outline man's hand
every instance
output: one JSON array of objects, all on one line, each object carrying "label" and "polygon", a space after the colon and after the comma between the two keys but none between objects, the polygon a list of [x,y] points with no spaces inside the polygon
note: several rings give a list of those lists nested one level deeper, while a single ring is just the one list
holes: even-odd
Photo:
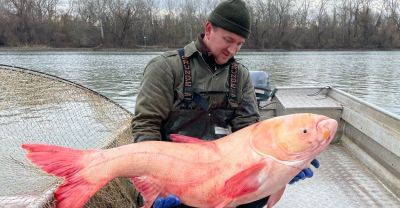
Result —
[{"label": "man's hand", "polygon": [[159,197],[154,201],[153,208],[172,208],[177,206],[181,204],[180,199],[176,196],[171,194],[165,197]]},{"label": "man's hand", "polygon": [[[311,178],[313,175],[313,171],[309,168],[305,168],[296,175],[289,183],[289,184],[293,184],[298,181],[300,180],[304,180],[306,178]],[[313,159],[311,163],[315,168],[319,168],[320,166],[320,164],[318,160],[317,159]]]}]

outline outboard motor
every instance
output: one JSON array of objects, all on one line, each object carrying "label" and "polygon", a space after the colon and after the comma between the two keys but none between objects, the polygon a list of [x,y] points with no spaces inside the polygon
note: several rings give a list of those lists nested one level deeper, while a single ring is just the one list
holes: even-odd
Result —
[{"label": "outboard motor", "polygon": [[270,89],[269,82],[269,76],[267,72],[261,71],[250,71],[250,75],[253,85],[255,88]]},{"label": "outboard motor", "polygon": [[252,81],[252,83],[255,89],[258,105],[260,108],[260,102],[262,101],[266,101],[273,98],[275,94],[276,90],[276,89],[271,90],[270,84],[269,81],[269,76],[267,72],[263,71],[250,71],[250,77]]}]

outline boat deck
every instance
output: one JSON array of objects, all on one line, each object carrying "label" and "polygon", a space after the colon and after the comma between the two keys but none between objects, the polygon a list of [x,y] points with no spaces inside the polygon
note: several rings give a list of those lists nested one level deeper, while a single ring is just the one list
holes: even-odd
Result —
[{"label": "boat deck", "polygon": [[314,175],[311,179],[307,179],[299,182],[293,185],[288,185],[284,194],[280,201],[274,207],[278,208],[297,207],[308,208],[325,207],[323,208],[336,207],[356,208],[365,207],[386,207],[400,207],[400,200],[392,193],[358,160],[352,157],[350,153],[342,146],[338,144],[333,144],[317,158],[321,164],[320,169],[314,169]]}]

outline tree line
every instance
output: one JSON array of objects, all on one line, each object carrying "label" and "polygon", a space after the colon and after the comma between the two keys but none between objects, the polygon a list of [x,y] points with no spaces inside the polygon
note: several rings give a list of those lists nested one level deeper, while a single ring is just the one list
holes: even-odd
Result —
[{"label": "tree line", "polygon": [[[84,1],[76,0],[0,0],[0,47],[42,46],[47,47],[88,47],[133,48],[180,47],[196,38],[203,29],[203,24],[209,12],[218,4],[219,0],[88,0]],[[390,49],[400,48],[400,0],[248,0],[252,15],[252,32],[244,47],[251,49]]]}]

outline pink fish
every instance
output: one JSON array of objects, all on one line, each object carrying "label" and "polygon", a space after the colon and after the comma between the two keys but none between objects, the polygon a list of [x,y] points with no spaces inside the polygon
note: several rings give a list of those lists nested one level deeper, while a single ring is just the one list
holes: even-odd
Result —
[{"label": "pink fish", "polygon": [[212,207],[234,207],[269,196],[268,208],[273,206],[281,197],[288,182],[303,169],[309,166],[310,162],[328,146],[335,134],[338,122],[325,116],[312,114],[293,114],[261,121],[220,139],[211,142],[180,135],[171,135],[173,142],[150,141],[132,144],[104,150],[79,150],[51,145],[33,144],[25,144],[21,146],[28,151],[27,156],[32,162],[50,174],[65,178],[64,182],[55,192],[57,207],[66,208],[83,207],[90,197],[112,179],[118,177],[129,177],[142,194],[145,202],[144,207],[151,207],[156,197],[173,194],[179,197],[184,204],[192,206],[205,208]]}]

